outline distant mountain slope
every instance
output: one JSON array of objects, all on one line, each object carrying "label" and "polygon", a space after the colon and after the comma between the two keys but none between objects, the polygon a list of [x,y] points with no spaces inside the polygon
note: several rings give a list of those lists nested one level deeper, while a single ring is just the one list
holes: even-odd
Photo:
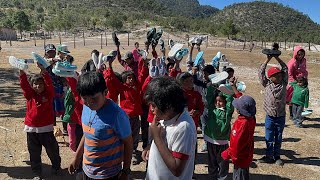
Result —
[{"label": "distant mountain slope", "polygon": [[281,37],[286,36],[286,38],[297,36],[302,36],[306,38],[308,34],[314,34],[319,33],[319,25],[315,23],[307,16],[291,8],[283,6],[282,4],[266,2],[257,1],[255,2],[234,4],[226,7],[222,10],[212,16],[210,20],[217,24],[221,24],[228,19],[232,19],[237,28],[244,32],[251,34],[265,36],[276,36]]}]

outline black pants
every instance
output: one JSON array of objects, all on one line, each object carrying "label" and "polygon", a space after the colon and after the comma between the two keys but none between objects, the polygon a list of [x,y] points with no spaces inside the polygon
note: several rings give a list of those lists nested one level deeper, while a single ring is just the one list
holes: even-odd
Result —
[{"label": "black pants", "polygon": [[249,180],[249,167],[247,168],[242,168],[238,167],[235,165],[234,164],[233,179],[234,180]]},{"label": "black pants", "polygon": [[142,132],[141,138],[143,143],[142,146],[143,149],[147,147],[148,143],[148,138],[149,122],[147,121],[149,110],[149,106],[144,104],[142,106],[143,113],[141,117],[141,134]]},{"label": "black pants", "polygon": [[33,172],[39,174],[41,174],[42,170],[41,161],[41,156],[42,146],[44,146],[47,154],[52,164],[52,168],[56,170],[60,169],[61,165],[61,159],[59,155],[59,147],[55,137],[54,136],[52,130],[51,132],[39,133],[27,133],[27,144],[30,157],[31,167]]},{"label": "black pants", "polygon": [[228,148],[228,144],[224,145],[218,145],[207,142],[208,160],[208,170],[210,178],[211,179],[223,179],[227,178],[229,167],[229,162],[228,160],[224,160],[221,156],[221,153]]},{"label": "black pants", "polygon": [[83,135],[83,130],[81,125],[77,124],[76,123],[76,128],[75,132],[76,136],[76,147],[78,148],[79,145]]}]

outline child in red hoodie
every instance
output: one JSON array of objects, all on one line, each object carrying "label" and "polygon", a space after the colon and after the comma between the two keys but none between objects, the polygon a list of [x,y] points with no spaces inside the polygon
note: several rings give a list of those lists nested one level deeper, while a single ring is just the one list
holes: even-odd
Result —
[{"label": "child in red hoodie", "polygon": [[46,150],[47,154],[51,161],[52,165],[52,172],[56,174],[61,173],[61,159],[59,153],[59,147],[55,137],[53,133],[54,115],[53,106],[53,99],[55,95],[54,90],[53,84],[49,74],[44,67],[39,64],[38,65],[41,71],[40,75],[35,75],[29,78],[29,83],[26,74],[23,70],[20,70],[20,84],[23,91],[24,96],[27,101],[27,106],[24,131],[27,132],[27,144],[30,157],[31,167],[36,179],[42,178],[41,156],[42,146],[44,146]]},{"label": "child in red hoodie", "polygon": [[[139,116],[142,115],[142,90],[141,92],[142,85],[148,75],[148,68],[146,62],[142,62],[143,65],[139,71],[139,75],[140,76],[136,77],[134,71],[125,71],[121,74],[123,85],[118,79],[113,71],[112,66],[112,59],[109,63],[109,67],[104,73],[104,77],[106,78],[107,86],[109,87],[115,84],[119,85],[117,88],[120,93],[120,106],[126,113],[129,116],[132,133],[133,143],[134,153],[133,151],[132,164],[134,165],[139,164],[140,160],[138,158],[138,153],[137,148],[139,140],[140,125],[140,121]],[[114,91],[109,91],[112,97]]]},{"label": "child in red hoodie", "polygon": [[188,111],[193,119],[196,126],[197,128],[199,125],[199,121],[204,109],[204,105],[202,101],[202,97],[201,94],[193,89],[194,84],[193,81],[193,77],[190,73],[186,72],[182,72],[184,73],[180,73],[177,77],[177,80],[182,87],[185,96],[187,100],[187,105]]},{"label": "child in red hoodie", "polygon": [[254,99],[249,96],[245,95],[233,100],[232,104],[236,110],[239,115],[233,125],[230,136],[230,147],[221,153],[222,158],[226,160],[231,159],[234,165],[233,180],[249,180],[249,167],[251,163],[253,158],[254,144],[254,131],[256,123],[256,117],[255,119],[256,109],[256,103]]}]

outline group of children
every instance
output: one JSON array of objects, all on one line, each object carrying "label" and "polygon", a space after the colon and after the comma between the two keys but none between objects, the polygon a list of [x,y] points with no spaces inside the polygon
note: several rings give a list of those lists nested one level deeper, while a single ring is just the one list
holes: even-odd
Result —
[{"label": "group of children", "polygon": [[[189,71],[182,72],[180,65],[182,58],[170,57],[166,58],[165,48],[161,48],[162,57],[158,56],[156,49],[157,43],[152,43],[151,49],[153,57],[150,61],[146,55],[150,45],[147,41],[145,51],[139,50],[139,43],[135,44],[136,48],[132,52],[128,52],[121,59],[120,43],[116,43],[116,55],[104,63],[97,67],[93,59],[89,60],[81,70],[81,75],[76,74],[72,77],[59,77],[51,71],[56,62],[63,61],[72,64],[73,60],[65,46],[58,45],[58,58],[55,47],[51,44],[45,47],[45,59],[51,64],[46,69],[38,62],[41,73],[28,79],[24,71],[20,70],[20,80],[22,89],[27,100],[27,111],[25,121],[25,130],[27,134],[27,141],[31,164],[36,179],[42,179],[41,162],[41,147],[44,146],[52,163],[53,172],[57,174],[61,171],[60,164],[59,148],[53,133],[58,103],[64,97],[64,113],[61,118],[68,124],[68,132],[70,139],[70,147],[75,156],[69,167],[69,172],[73,174],[77,173],[80,179],[127,179],[131,172],[130,166],[138,164],[143,160],[147,162],[146,179],[192,179],[197,151],[197,127],[201,126],[205,143],[203,150],[208,152],[208,171],[210,179],[227,179],[230,158],[234,166],[233,179],[249,179],[249,167],[253,159],[256,104],[253,98],[238,91],[237,86],[237,80],[234,76],[234,69],[228,67],[223,69],[228,73],[228,77],[217,83],[211,83],[210,75],[218,73],[219,69],[210,64],[206,65],[204,61],[198,65],[193,66],[192,52],[195,45],[200,52],[200,44],[192,43],[189,55],[187,59]],[[266,130],[266,155],[259,161],[270,163],[284,164],[280,158],[280,151],[285,119],[286,96],[288,80],[288,69],[285,63],[277,56],[267,56],[267,60],[262,64],[259,73],[259,78],[265,90],[264,107],[266,114],[265,126]],[[299,128],[302,122],[301,115],[304,106],[308,107],[308,94],[306,77],[299,75],[291,85],[293,89],[292,101],[293,120]],[[276,59],[282,68],[272,67],[265,74],[266,66],[272,58]],[[121,74],[114,72],[113,63],[115,59],[126,69]],[[219,91],[220,84],[230,84],[233,93],[227,94]],[[139,133],[141,127],[143,152],[138,152]],[[231,121],[235,109],[238,115],[231,128]],[[97,57],[101,54],[95,49],[92,54]],[[305,51],[299,49],[297,53]]]}]

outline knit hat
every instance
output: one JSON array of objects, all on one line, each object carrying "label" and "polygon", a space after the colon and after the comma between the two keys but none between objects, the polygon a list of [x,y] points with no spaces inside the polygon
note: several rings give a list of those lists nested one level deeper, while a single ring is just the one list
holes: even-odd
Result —
[{"label": "knit hat", "polygon": [[49,44],[45,45],[45,46],[44,50],[45,48],[45,52],[52,51],[50,50],[56,51],[56,49],[54,45],[52,44]]},{"label": "knit hat", "polygon": [[277,67],[271,67],[268,71],[267,73],[268,77],[269,78],[274,75],[278,73],[283,72]]},{"label": "knit hat", "polygon": [[63,45],[58,45],[57,50],[57,51],[68,55],[70,52],[68,49],[67,45],[65,45],[61,44]]},{"label": "knit hat", "polygon": [[248,117],[253,116],[255,116],[256,112],[256,103],[254,99],[250,96],[244,95],[240,97],[233,100],[232,104],[238,111],[239,109],[240,114]]}]

